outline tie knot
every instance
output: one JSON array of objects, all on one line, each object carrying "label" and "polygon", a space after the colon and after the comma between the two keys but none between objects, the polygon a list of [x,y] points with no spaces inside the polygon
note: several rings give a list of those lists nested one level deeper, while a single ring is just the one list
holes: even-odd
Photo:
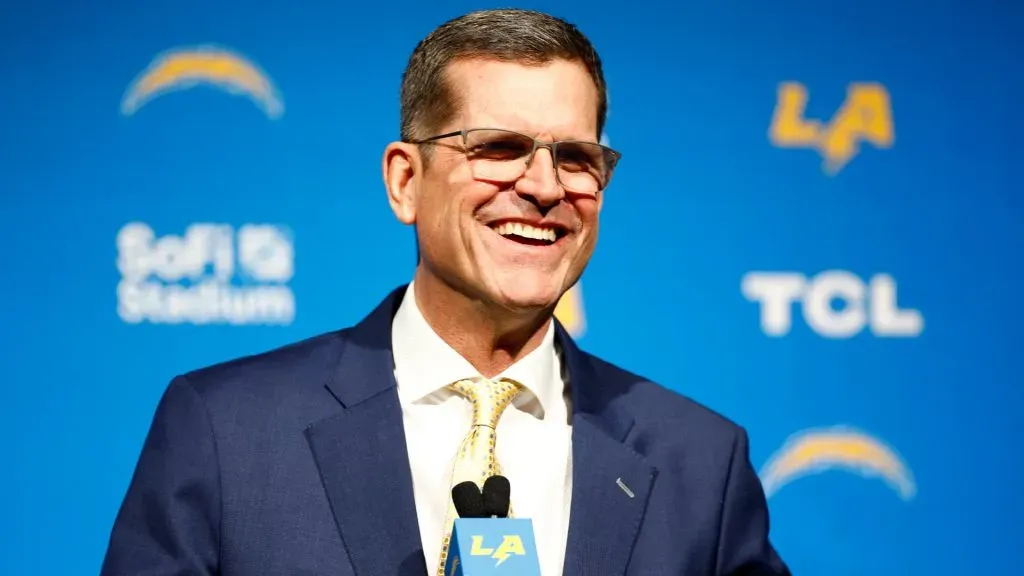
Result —
[{"label": "tie knot", "polygon": [[497,380],[492,380],[484,378],[475,378],[457,381],[448,387],[467,398],[473,407],[473,426],[487,426],[496,430],[499,418],[508,405],[516,398],[523,388],[518,382],[505,378]]}]

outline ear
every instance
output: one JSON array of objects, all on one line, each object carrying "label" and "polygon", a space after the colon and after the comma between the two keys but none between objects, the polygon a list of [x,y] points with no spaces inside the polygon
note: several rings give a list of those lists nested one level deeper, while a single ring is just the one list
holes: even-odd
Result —
[{"label": "ear", "polygon": [[384,152],[382,162],[382,173],[385,186],[387,191],[389,203],[397,219],[401,222],[408,225],[414,224],[416,220],[416,211],[418,196],[419,174],[422,169],[422,164],[416,145],[400,142],[393,142],[387,146]]}]

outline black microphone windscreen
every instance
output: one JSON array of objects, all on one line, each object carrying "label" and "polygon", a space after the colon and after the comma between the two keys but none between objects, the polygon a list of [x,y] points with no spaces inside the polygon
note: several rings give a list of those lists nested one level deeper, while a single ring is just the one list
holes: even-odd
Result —
[{"label": "black microphone windscreen", "polygon": [[480,489],[473,481],[465,481],[452,488],[452,497],[453,503],[459,516],[463,518],[483,518],[488,516],[487,509]]},{"label": "black microphone windscreen", "polygon": [[485,482],[482,493],[483,503],[488,515],[492,515],[502,518],[507,518],[510,506],[510,493],[511,489],[509,480],[503,476],[497,475],[489,477]]}]

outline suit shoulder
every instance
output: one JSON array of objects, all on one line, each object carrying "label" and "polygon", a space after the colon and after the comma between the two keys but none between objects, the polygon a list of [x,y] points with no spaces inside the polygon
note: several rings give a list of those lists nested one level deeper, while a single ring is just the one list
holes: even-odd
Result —
[{"label": "suit shoulder", "polygon": [[731,443],[738,435],[746,433],[740,425],[724,415],[697,401],[652,380],[593,355],[584,353],[591,363],[595,373],[602,384],[614,388],[613,393],[636,418],[658,428],[680,427],[692,430],[699,429],[704,439],[712,437]]},{"label": "suit shoulder", "polygon": [[239,357],[186,372],[178,377],[188,382],[201,396],[207,397],[225,393],[233,394],[246,390],[254,392],[284,383],[314,383],[321,388],[335,367],[350,328],[321,334],[258,353]]}]

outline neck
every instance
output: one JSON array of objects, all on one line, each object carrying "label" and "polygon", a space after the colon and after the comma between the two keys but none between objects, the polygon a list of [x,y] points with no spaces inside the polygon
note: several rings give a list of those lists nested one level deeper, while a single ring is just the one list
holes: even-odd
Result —
[{"label": "neck", "polygon": [[540,345],[552,320],[553,310],[533,310],[526,312],[513,312],[465,295],[424,270],[422,266],[417,268],[415,276],[414,295],[417,305],[427,322],[440,338],[455,350],[485,377],[490,378],[496,376]]}]

